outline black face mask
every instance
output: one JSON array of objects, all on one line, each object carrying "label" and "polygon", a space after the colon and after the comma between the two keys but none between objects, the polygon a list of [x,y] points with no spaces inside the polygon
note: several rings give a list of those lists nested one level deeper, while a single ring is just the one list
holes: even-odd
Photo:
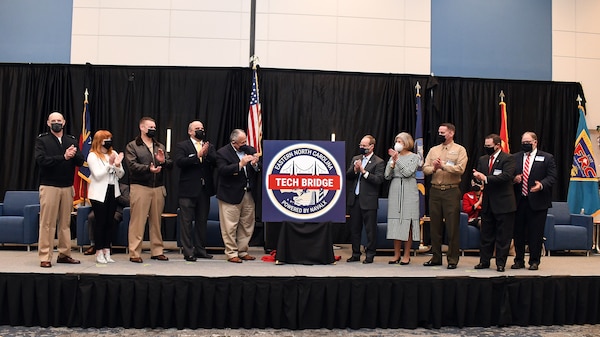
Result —
[{"label": "black face mask", "polygon": [[51,130],[56,133],[60,132],[63,128],[63,125],[60,123],[51,123]]},{"label": "black face mask", "polygon": [[438,134],[436,140],[437,144],[441,144],[445,142],[446,140],[446,139],[445,135],[442,135]]},{"label": "black face mask", "polygon": [[253,154],[256,152],[252,150],[254,149],[253,148],[247,145],[242,145],[239,147],[239,151],[241,151],[245,153],[246,154]]},{"label": "black face mask", "polygon": [[102,145],[105,149],[109,150],[112,146],[112,140],[105,140],[103,144]]},{"label": "black face mask", "polygon": [[154,137],[156,133],[156,129],[148,129],[146,135],[150,138],[154,138]]},{"label": "black face mask", "polygon": [[532,144],[523,143],[522,142],[521,147],[524,152],[530,152],[534,149],[533,148]]},{"label": "black face mask", "polygon": [[364,155],[366,155],[368,153],[368,149],[366,148],[359,148],[359,154]]},{"label": "black face mask", "polygon": [[195,138],[202,141],[206,139],[205,138],[206,134],[204,130],[195,130]]},{"label": "black face mask", "polygon": [[478,185],[473,185],[471,188],[471,190],[476,192],[481,190],[480,186]]},{"label": "black face mask", "polygon": [[495,152],[495,148],[493,147],[484,147],[484,150],[487,155],[491,155]]}]

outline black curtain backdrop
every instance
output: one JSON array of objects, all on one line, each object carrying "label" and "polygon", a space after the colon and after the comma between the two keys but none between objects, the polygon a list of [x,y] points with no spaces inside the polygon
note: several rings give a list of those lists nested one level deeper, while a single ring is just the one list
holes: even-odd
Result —
[{"label": "black curtain backdrop", "polygon": [[271,328],[304,329],[415,328],[419,327],[438,328],[445,326],[479,326],[591,324],[600,324],[600,278],[596,276],[584,277],[561,276],[547,277],[497,277],[493,278],[463,277],[412,278],[406,277],[372,278],[342,277],[201,277],[134,275],[127,276],[86,274],[20,274],[0,273],[0,324],[15,326],[119,327],[130,328]]},{"label": "black curtain backdrop", "polygon": [[[362,135],[371,134],[378,138],[375,153],[387,160],[387,150],[398,132],[405,131],[415,134],[415,84],[420,83],[422,96],[425,150],[429,148],[441,122],[451,122],[457,126],[456,141],[465,146],[469,155],[469,165],[461,187],[466,188],[476,159],[483,154],[484,137],[490,133],[498,133],[500,125],[499,98],[500,89],[506,94],[510,146],[514,153],[519,150],[521,133],[532,130],[538,134],[540,148],[555,155],[560,179],[554,190],[554,200],[566,200],[578,116],[576,99],[578,94],[585,99],[580,83],[436,77],[411,75],[353,73],[271,69],[259,69],[260,100],[263,112],[263,139],[329,140],[331,132],[336,134],[336,140],[346,142],[346,161],[355,153]],[[246,129],[251,82],[251,70],[247,68],[211,68],[189,67],[0,64],[0,128],[5,165],[0,174],[0,195],[7,190],[38,189],[37,169],[33,156],[35,139],[38,134],[47,131],[46,120],[49,113],[56,110],[62,112],[67,121],[66,132],[78,137],[81,132],[84,92],[88,88],[92,130],[107,129],[111,131],[115,148],[120,150],[139,133],[138,122],[142,116],[151,116],[156,120],[159,133],[158,140],[165,143],[167,127],[172,129],[172,146],[187,137],[187,124],[196,119],[204,123],[209,140],[218,147],[227,143],[229,134],[234,128]],[[167,177],[168,196],[165,211],[174,212],[177,207],[177,187],[178,171],[176,167]],[[387,187],[380,193],[387,196]]]}]

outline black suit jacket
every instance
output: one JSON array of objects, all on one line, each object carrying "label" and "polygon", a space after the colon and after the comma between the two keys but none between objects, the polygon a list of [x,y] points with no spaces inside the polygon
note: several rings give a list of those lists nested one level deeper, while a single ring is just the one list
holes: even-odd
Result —
[{"label": "black suit jacket", "polygon": [[[552,207],[552,188],[556,181],[557,177],[557,173],[555,161],[553,155],[537,149],[536,155],[530,163],[531,167],[528,182],[529,189],[535,185],[535,181],[540,181],[543,186],[543,190],[536,192],[529,192],[527,199],[532,210],[542,210]],[[522,174],[523,170],[523,161],[524,151],[513,154],[516,164],[515,175]],[[522,183],[514,184],[515,195],[518,204],[521,198]]]},{"label": "black suit jacket", "polygon": [[[246,173],[242,168],[240,171],[239,164],[240,160],[235,150],[230,143],[217,150],[217,168],[218,172],[217,191],[216,195],[218,199],[230,204],[239,204],[242,200],[244,196],[247,183],[250,187],[253,198],[257,202],[259,193],[257,183],[261,166],[260,160],[256,169],[249,162],[246,166]],[[251,147],[251,153],[257,153],[255,149]]]},{"label": "black suit jacket", "polygon": [[[378,208],[378,200],[380,187],[384,180],[385,162],[379,157],[373,154],[365,166],[365,170],[369,172],[368,178],[361,176],[360,181],[360,191],[358,199],[361,209],[370,210]],[[356,173],[354,171],[354,162],[357,160],[362,161],[363,155],[358,155],[353,157],[346,173],[347,206],[352,207],[355,202],[355,189],[360,172]]]},{"label": "black suit jacket", "polygon": [[175,148],[174,155],[175,163],[181,170],[179,178],[179,198],[196,198],[202,193],[211,196],[215,194],[213,175],[213,171],[216,165],[216,151],[213,145],[209,144],[208,152],[203,157],[201,162],[197,155],[197,150],[189,137],[187,140],[177,143]]},{"label": "black suit jacket", "polygon": [[491,172],[489,172],[489,165],[490,155],[480,156],[476,170],[485,174],[487,178],[487,182],[483,191],[482,212],[497,214],[509,213],[516,211],[516,203],[514,194],[513,183],[515,164],[514,158],[510,155],[503,152],[499,152],[498,157],[494,161]]}]

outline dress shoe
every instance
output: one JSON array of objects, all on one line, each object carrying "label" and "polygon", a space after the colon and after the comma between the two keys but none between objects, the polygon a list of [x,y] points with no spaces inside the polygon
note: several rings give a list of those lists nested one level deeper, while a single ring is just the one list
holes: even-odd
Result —
[{"label": "dress shoe", "polygon": [[241,258],[237,257],[232,257],[227,260],[228,262],[237,263],[241,263],[243,262]]},{"label": "dress shoe", "polygon": [[40,262],[40,267],[44,268],[48,268],[52,267],[52,265],[50,261],[44,261]]},{"label": "dress shoe", "polygon": [[241,257],[240,258],[244,261],[249,261],[256,260],[256,257],[254,257],[250,255],[245,255]]},{"label": "dress shoe", "polygon": [[192,262],[196,262],[197,260],[198,259],[194,256],[186,256],[184,257],[185,261]]},{"label": "dress shoe", "polygon": [[194,257],[202,259],[213,259],[213,255],[209,254],[195,254]]},{"label": "dress shoe", "polygon": [[137,263],[143,263],[143,261],[141,257],[132,257],[128,260],[130,260],[130,262]]},{"label": "dress shoe", "polygon": [[57,263],[74,264],[80,264],[80,261],[74,259],[69,256],[59,256],[57,259]]},{"label": "dress shoe", "polygon": [[360,257],[353,256],[349,258],[345,261],[348,262],[358,262],[360,261]]},{"label": "dress shoe", "polygon": [[490,265],[488,264],[487,264],[480,263],[476,265],[475,264],[474,269],[486,269],[490,267]]},{"label": "dress shoe", "polygon": [[409,258],[408,262],[399,261],[401,262],[398,264],[402,265],[406,265],[410,264],[410,258]]},{"label": "dress shoe", "polygon": [[520,269],[525,268],[524,263],[522,262],[515,262],[511,267],[511,269]]},{"label": "dress shoe", "polygon": [[366,264],[372,264],[374,262],[373,258],[367,258],[361,263]]},{"label": "dress shoe", "polygon": [[400,259],[396,260],[392,260],[388,261],[388,264],[400,264]]},{"label": "dress shoe", "polygon": [[505,266],[497,266],[497,271],[500,272],[505,272]]},{"label": "dress shoe", "polygon": [[170,259],[163,254],[159,254],[161,255],[151,256],[152,261],[153,260],[163,261],[167,261]]},{"label": "dress shoe", "polygon": [[531,263],[529,269],[530,270],[538,270],[539,268],[539,264],[537,263]]},{"label": "dress shoe", "polygon": [[90,246],[89,248],[84,251],[84,255],[94,255],[96,253],[96,249],[95,246]]},{"label": "dress shoe", "polygon": [[448,264],[447,269],[455,269],[457,268],[457,264]]},{"label": "dress shoe", "polygon": [[426,267],[434,266],[438,266],[442,265],[441,261],[440,263],[432,262],[434,261],[430,260],[428,261],[424,263],[423,262],[423,266],[428,266]]}]

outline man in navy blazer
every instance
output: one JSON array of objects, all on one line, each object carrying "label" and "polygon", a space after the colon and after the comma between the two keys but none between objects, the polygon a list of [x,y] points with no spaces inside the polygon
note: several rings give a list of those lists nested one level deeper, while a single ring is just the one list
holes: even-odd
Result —
[{"label": "man in navy blazer", "polygon": [[[174,155],[176,165],[181,169],[179,179],[180,232],[180,239],[182,244],[184,259],[192,263],[198,258],[210,259],[214,257],[206,252],[206,238],[207,222],[210,205],[210,197],[214,195],[213,170],[216,165],[216,151],[213,145],[206,140],[206,135],[203,124],[199,121],[194,121],[189,124],[188,129],[189,138],[176,144]],[[196,225],[191,225],[194,220]]]},{"label": "man in navy blazer", "polygon": [[540,262],[544,231],[548,208],[552,207],[552,188],[557,179],[556,165],[553,155],[537,149],[538,142],[536,134],[532,132],[524,132],[521,141],[522,151],[514,154],[516,164],[515,175],[513,180],[517,206],[514,236],[516,255],[511,269],[520,269],[525,267],[524,255],[526,242],[529,247],[529,270],[538,270]]},{"label": "man in navy blazer", "polygon": [[261,166],[259,160],[260,156],[253,147],[247,145],[247,135],[242,129],[234,129],[230,136],[230,143],[220,148],[217,152],[217,168],[218,172],[217,197],[219,204],[219,213],[222,237],[225,245],[225,253],[229,262],[238,263],[245,261],[255,260],[256,258],[248,254],[249,242],[254,231],[255,217],[255,201],[260,193],[257,181]]},{"label": "man in navy blazer", "polygon": [[359,146],[360,154],[353,157],[346,173],[347,201],[352,247],[352,255],[346,262],[355,262],[360,261],[360,243],[363,224],[367,235],[366,257],[363,263],[367,264],[372,263],[376,252],[377,228],[377,215],[379,191],[384,178],[385,162],[373,152],[376,141],[374,137],[370,135],[366,135],[361,140]]},{"label": "man in navy blazer", "polygon": [[481,215],[482,222],[481,229],[481,238],[480,261],[474,268],[479,269],[486,269],[490,267],[490,260],[496,248],[496,256],[495,261],[498,272],[504,272],[510,245],[513,234],[514,220],[516,206],[512,180],[514,176],[515,162],[512,156],[502,151],[501,138],[496,134],[491,134],[485,137],[484,148],[487,154],[480,157],[476,168],[473,172],[473,177],[485,185],[482,204]]}]

